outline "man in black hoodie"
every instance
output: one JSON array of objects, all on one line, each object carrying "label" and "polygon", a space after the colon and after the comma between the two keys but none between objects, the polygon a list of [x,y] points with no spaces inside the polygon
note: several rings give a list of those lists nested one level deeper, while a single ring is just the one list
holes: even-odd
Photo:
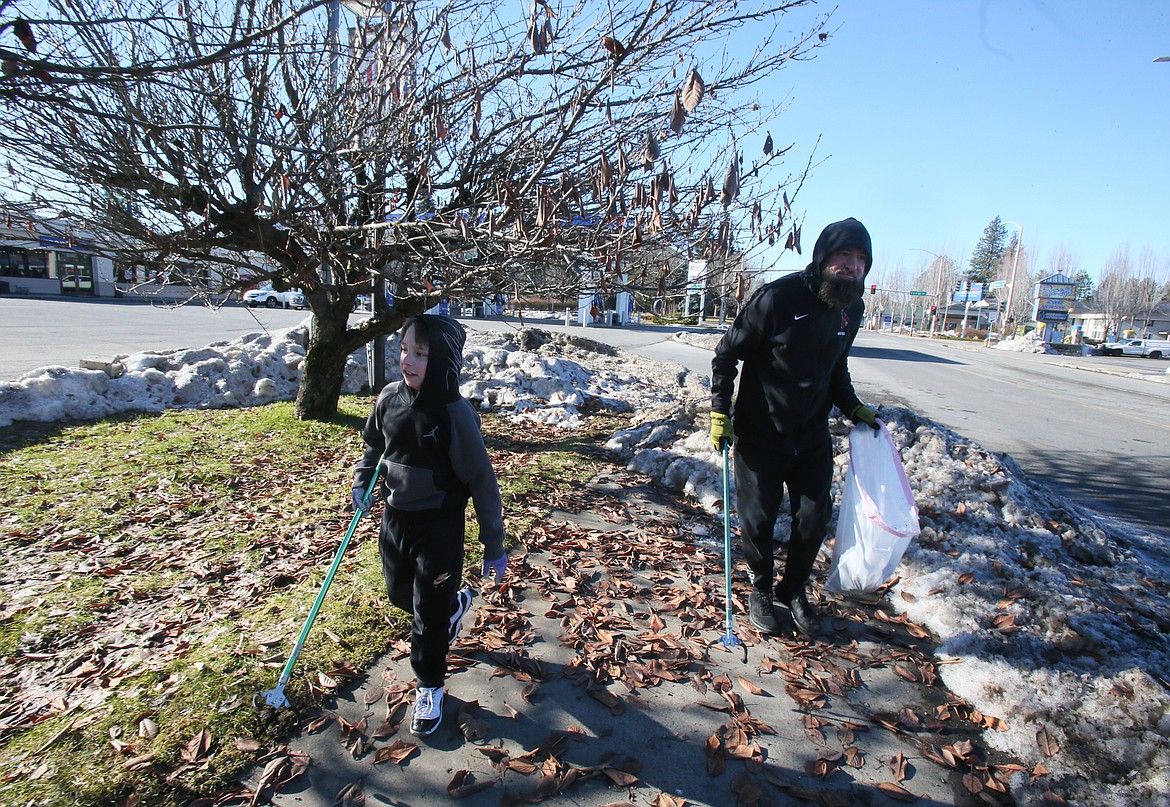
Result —
[{"label": "man in black hoodie", "polygon": [[[862,318],[864,279],[872,264],[871,238],[862,223],[851,218],[828,225],[816,241],[811,262],[802,273],[785,276],[762,287],[750,298],[716,348],[712,364],[711,440],[717,451],[733,442],[737,508],[741,527],[743,551],[750,573],[749,621],[763,632],[777,635],[788,614],[801,632],[811,637],[821,632],[820,619],[807,598],[806,587],[830,521],[833,461],[828,416],[833,405],[853,419],[876,427],[876,411],[858,400],[848,370],[848,355]],[[792,524],[783,576],[773,591],[773,533],[786,486],[791,504]],[[738,393],[734,393],[737,366],[743,364]]]},{"label": "man in black hoodie", "polygon": [[367,448],[354,469],[353,502],[356,508],[367,511],[372,503],[364,497],[375,469],[381,462],[380,491],[385,502],[378,539],[384,578],[392,604],[413,615],[410,660],[418,684],[410,731],[422,737],[433,732],[441,721],[449,644],[456,638],[472,600],[470,589],[459,587],[463,576],[465,509],[469,499],[473,502],[484,552],[483,576],[502,580],[507,565],[501,494],[480,430],[480,421],[473,405],[458,392],[465,334],[463,326],[446,316],[424,315],[408,319],[401,332],[400,368],[404,379],[387,385],[378,398],[362,433]]}]

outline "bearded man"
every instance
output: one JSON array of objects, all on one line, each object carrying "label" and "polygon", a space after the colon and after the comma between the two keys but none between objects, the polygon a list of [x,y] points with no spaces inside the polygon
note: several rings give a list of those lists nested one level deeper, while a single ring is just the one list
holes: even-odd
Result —
[{"label": "bearded man", "polygon": [[[865,227],[854,218],[827,225],[817,240],[810,263],[803,272],[785,276],[762,287],[750,298],[717,346],[712,363],[711,440],[717,451],[734,444],[734,473],[743,552],[750,574],[749,621],[765,634],[778,635],[792,624],[804,635],[814,638],[823,632],[822,620],[809,601],[806,588],[831,517],[832,445],[827,422],[832,407],[876,428],[877,411],[858,400],[849,374],[848,355],[863,315],[864,280],[872,264],[871,239]],[[791,504],[792,523],[783,574],[773,590],[773,535],[786,486]],[[734,385],[739,363],[743,365],[737,394]]]}]

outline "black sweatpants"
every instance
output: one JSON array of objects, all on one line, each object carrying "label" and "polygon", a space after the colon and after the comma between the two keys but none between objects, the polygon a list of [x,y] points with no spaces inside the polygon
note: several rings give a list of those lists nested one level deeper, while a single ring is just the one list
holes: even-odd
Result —
[{"label": "black sweatpants", "polygon": [[411,634],[411,665],[419,686],[438,687],[443,685],[446,677],[450,622],[462,576],[465,530],[464,509],[405,511],[385,507],[382,516],[379,544],[383,573],[391,604],[413,615]]},{"label": "black sweatpants", "polygon": [[742,532],[742,550],[749,568],[753,587],[760,592],[771,592],[774,572],[773,533],[786,486],[792,509],[792,524],[783,576],[775,591],[779,600],[786,601],[804,588],[812,572],[818,552],[826,536],[831,512],[832,442],[826,429],[822,440],[819,435],[802,445],[765,445],[739,439],[735,442],[734,459],[737,509]]}]

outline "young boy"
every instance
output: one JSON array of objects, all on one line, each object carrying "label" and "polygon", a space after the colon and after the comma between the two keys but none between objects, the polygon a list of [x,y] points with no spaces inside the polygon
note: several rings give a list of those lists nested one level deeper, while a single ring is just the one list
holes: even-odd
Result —
[{"label": "young boy", "polygon": [[403,378],[384,387],[362,432],[367,449],[355,468],[352,495],[354,506],[365,512],[373,505],[364,494],[380,460],[380,489],[386,504],[380,524],[379,545],[385,582],[392,604],[413,615],[411,634],[411,665],[416,678],[416,697],[410,730],[421,737],[433,733],[441,721],[447,653],[471,604],[472,592],[459,588],[463,570],[466,503],[473,499],[485,560],[482,574],[502,579],[506,568],[502,506],[498,485],[480,432],[477,412],[458,392],[465,334],[461,325],[446,316],[424,315],[408,319],[401,332],[400,366]]}]

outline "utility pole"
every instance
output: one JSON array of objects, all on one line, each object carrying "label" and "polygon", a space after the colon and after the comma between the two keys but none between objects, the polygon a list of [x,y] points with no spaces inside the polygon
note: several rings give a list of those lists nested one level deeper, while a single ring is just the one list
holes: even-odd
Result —
[{"label": "utility pole", "polygon": [[1013,221],[1006,221],[1005,224],[1010,224],[1018,228],[1019,232],[1014,253],[1012,270],[1007,303],[1007,309],[1004,313],[1000,327],[1000,338],[1004,338],[1006,331],[1007,323],[1011,316],[1011,313],[1017,274],[1019,254],[1022,241],[1022,237],[1023,229],[1021,225]]},{"label": "utility pole", "polygon": [[944,263],[942,263],[951,259],[925,249],[912,248],[912,251],[918,251],[923,252],[932,256],[936,259],[937,272],[936,273],[936,290],[933,298],[935,311],[932,315],[930,328],[928,338],[934,338],[938,321],[938,311],[942,306],[942,296],[941,298]]}]

